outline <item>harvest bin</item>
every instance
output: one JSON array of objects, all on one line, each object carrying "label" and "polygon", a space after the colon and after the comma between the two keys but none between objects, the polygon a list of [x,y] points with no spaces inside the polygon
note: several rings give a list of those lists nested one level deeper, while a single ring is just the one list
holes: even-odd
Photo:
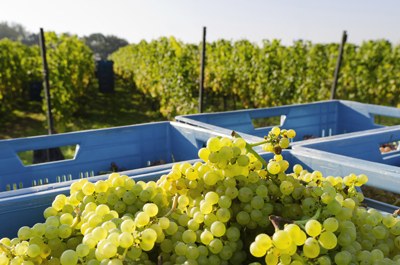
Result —
[{"label": "harvest bin", "polygon": [[336,100],[330,101],[323,101],[305,104],[298,104],[267,108],[242,110],[212,113],[198,114],[180,116],[176,117],[177,121],[213,130],[219,132],[227,134],[232,130],[258,137],[264,137],[273,126],[278,126],[283,129],[292,129],[296,130],[296,136],[294,141],[300,141],[308,139],[348,133],[383,127],[375,119],[383,117],[393,117],[400,118],[400,109],[350,101]]},{"label": "harvest bin", "polygon": [[[0,201],[0,232],[0,238],[5,236],[14,237],[21,226],[26,225],[32,226],[35,223],[44,221],[43,212],[46,207],[50,206],[51,202],[57,194],[61,193],[68,194],[69,187],[65,185],[59,188],[43,190],[44,191],[29,194],[29,193],[17,196],[1,198]],[[292,165],[299,163],[306,169],[311,170],[319,170],[325,175],[343,176],[353,169],[342,160],[337,160],[335,156],[316,157],[300,150],[283,150],[283,157]],[[163,174],[168,173],[169,169],[160,169],[159,171],[148,172],[140,171],[128,171],[122,173],[134,178],[136,180],[156,180]],[[394,208],[393,206],[370,200],[366,202],[375,208],[382,211],[393,212]],[[262,157],[267,160],[271,159],[273,155],[270,153],[263,153]],[[94,181],[107,177],[105,176],[98,176],[88,179]],[[367,169],[362,172],[369,175],[371,169]],[[187,161],[192,163],[197,160]]]},{"label": "harvest bin", "polygon": [[[399,145],[400,137],[400,125],[378,129],[344,135],[340,135],[324,139],[317,139],[295,144],[292,148],[298,150],[321,156],[332,156],[349,161],[347,163],[352,164],[360,168],[370,168],[371,172],[367,175],[370,178],[369,185],[378,188],[397,193],[400,193],[400,149]],[[387,181],[385,175],[395,176],[395,182]],[[384,145],[386,147],[391,146],[388,150],[381,149]]]},{"label": "harvest bin", "polygon": [[[119,171],[150,167],[146,171],[153,171],[150,165],[164,164],[197,158],[197,152],[211,136],[220,134],[203,129],[175,122],[157,122],[144,124],[59,134],[55,135],[20,138],[0,141],[0,198],[12,196],[23,193],[26,188],[41,184],[62,182],[83,177],[94,176],[115,170]],[[74,158],[30,165],[24,165],[19,157],[18,153],[25,151],[59,147],[72,146],[76,147]],[[52,188],[45,184],[43,187]],[[6,191],[11,190],[18,189],[18,191]]]}]

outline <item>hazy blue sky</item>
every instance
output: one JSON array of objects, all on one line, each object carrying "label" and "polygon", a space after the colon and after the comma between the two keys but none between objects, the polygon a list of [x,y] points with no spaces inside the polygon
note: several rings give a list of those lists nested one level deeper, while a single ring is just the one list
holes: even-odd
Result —
[{"label": "hazy blue sky", "polygon": [[63,1],[55,0],[1,0],[0,9],[0,21],[16,22],[22,24],[30,31],[38,32],[40,27],[60,33],[65,32],[73,33],[81,36],[99,32],[107,35],[112,34],[126,39],[130,42],[137,42],[143,39],[149,40],[164,36],[174,36],[183,41],[196,43],[200,42],[203,26],[207,26],[207,40],[211,41],[222,38],[233,40],[244,38],[257,43],[263,39],[281,39],[284,44],[290,44],[294,40],[302,39],[317,42],[338,42],[341,38],[342,31],[347,30],[349,36],[348,41],[354,43],[360,43],[364,40],[375,39],[387,39],[396,44],[400,44],[400,0],[278,0],[273,1],[269,0],[201,0],[197,1],[187,0],[70,0]]}]

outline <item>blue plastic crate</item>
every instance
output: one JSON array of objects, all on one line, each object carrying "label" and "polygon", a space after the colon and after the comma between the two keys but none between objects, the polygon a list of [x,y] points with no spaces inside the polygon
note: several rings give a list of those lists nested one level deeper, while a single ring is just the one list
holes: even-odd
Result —
[{"label": "blue plastic crate", "polygon": [[[354,168],[358,168],[358,172],[364,169],[368,169],[372,172],[369,174],[370,180],[369,184],[374,187],[398,193],[400,193],[400,150],[398,143],[400,140],[400,126],[389,127],[354,133],[346,135],[340,135],[322,139],[316,139],[295,144],[292,148],[297,150],[301,150],[319,156],[332,156],[345,161]],[[380,147],[386,144],[392,144],[395,148],[388,152],[381,152]]]},{"label": "blue plastic crate", "polygon": [[[44,221],[43,212],[46,207],[50,206],[55,196],[61,193],[68,194],[69,188],[67,185],[61,185],[60,183],[51,185],[53,189],[45,189],[46,186],[40,187],[42,190],[38,192],[26,193],[15,196],[0,198],[0,230],[0,238],[5,236],[14,237],[20,227],[26,225],[31,226],[36,223]],[[312,153],[304,152],[300,150],[284,150],[283,155],[288,162],[292,165],[299,163],[306,169],[311,170],[319,170],[325,175],[344,176],[353,170],[350,165],[341,160],[337,160],[335,156],[329,155],[322,157],[316,156]],[[157,179],[163,174],[168,173],[170,169],[159,165],[154,172],[146,172],[145,169],[123,172],[120,174],[125,174],[132,177],[136,180],[143,180],[148,181]],[[382,211],[393,212],[395,208],[393,206],[371,200],[366,200],[369,205]],[[262,153],[262,157],[267,160],[273,157],[271,153]],[[99,176],[88,179],[94,181],[108,177],[106,176]],[[365,169],[362,173],[369,175],[372,169]],[[192,160],[187,162],[193,163],[199,160]],[[28,190],[35,188],[26,188]]]},{"label": "blue plastic crate", "polygon": [[[300,141],[308,139],[348,133],[383,127],[375,122],[376,115],[387,117],[400,117],[400,109],[392,107],[388,107],[361,103],[351,101],[334,100],[330,101],[323,101],[305,104],[299,104],[267,108],[239,110],[233,111],[187,115],[175,117],[177,121],[209,129],[227,134],[234,130],[238,132],[258,137],[264,137],[269,130],[274,126],[278,126],[284,129],[295,129],[297,134],[294,141]],[[267,117],[276,123],[265,126],[257,127],[256,124],[264,121]]]},{"label": "blue plastic crate", "polygon": [[[219,134],[203,129],[175,122],[158,122],[144,124],[103,129],[83,131],[46,136],[41,136],[4,140],[0,140],[0,191],[10,190],[31,187],[39,184],[60,182],[90,176],[95,176],[111,170],[111,163],[116,164],[120,171],[147,167],[151,164],[164,164],[197,158],[198,149],[204,145],[208,138]],[[24,165],[18,155],[19,152],[51,148],[64,146],[76,146],[74,158],[64,160],[28,165]],[[0,196],[13,196],[12,191],[5,194],[0,192]]]}]

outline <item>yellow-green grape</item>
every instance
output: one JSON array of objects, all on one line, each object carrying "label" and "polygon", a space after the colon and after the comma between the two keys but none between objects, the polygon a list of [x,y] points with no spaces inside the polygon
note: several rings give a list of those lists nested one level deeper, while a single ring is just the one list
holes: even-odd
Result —
[{"label": "yellow-green grape", "polygon": [[281,138],[279,142],[279,146],[280,145],[282,149],[285,149],[289,147],[290,143],[289,139],[287,138]]},{"label": "yellow-green grape", "polygon": [[360,174],[359,176],[358,174],[355,184],[355,186],[361,186],[367,183],[368,181],[368,177],[364,174]]},{"label": "yellow-green grape", "polygon": [[215,152],[219,151],[222,146],[219,138],[215,137],[210,137],[212,138],[209,138],[207,142],[207,146],[210,150],[211,152]]},{"label": "yellow-green grape", "polygon": [[303,246],[303,252],[305,257],[310,258],[316,258],[320,253],[320,247],[318,242],[315,238],[309,237],[305,242]]},{"label": "yellow-green grape", "polygon": [[278,162],[272,161],[268,163],[267,168],[268,172],[274,175],[279,173],[281,169],[280,164]]},{"label": "yellow-green grape", "polygon": [[318,241],[322,247],[329,250],[335,248],[337,244],[337,238],[335,234],[332,232],[326,231],[321,233],[318,239]]},{"label": "yellow-green grape", "polygon": [[272,240],[270,236],[266,234],[262,233],[260,234],[258,234],[255,239],[255,242],[263,247],[266,251],[270,249],[273,245],[272,244]]},{"label": "yellow-green grape", "polygon": [[291,129],[288,129],[286,133],[287,137],[291,139],[296,137],[296,133],[295,130]]},{"label": "yellow-green grape", "polygon": [[273,234],[272,239],[273,245],[279,249],[285,249],[289,248],[292,242],[292,241],[291,237],[289,233],[283,230],[278,230]]},{"label": "yellow-green grape", "polygon": [[293,166],[293,172],[298,175],[303,171],[303,167],[299,164],[297,164]]},{"label": "yellow-green grape", "polygon": [[235,146],[241,149],[244,149],[246,145],[246,141],[242,138],[235,138],[233,142],[233,146]]},{"label": "yellow-green grape", "polygon": [[154,203],[147,203],[143,206],[143,210],[149,217],[153,217],[156,216],[159,210],[157,205]]},{"label": "yellow-green grape", "polygon": [[262,245],[256,242],[252,242],[250,246],[250,253],[255,257],[261,257],[265,256],[267,251],[266,249],[262,247]]},{"label": "yellow-green grape", "polygon": [[279,127],[273,127],[270,132],[277,137],[278,136],[279,136],[281,131]]},{"label": "yellow-green grape", "polygon": [[78,256],[74,250],[67,250],[63,252],[60,258],[60,261],[61,265],[74,265],[78,263]]},{"label": "yellow-green grape", "polygon": [[305,229],[306,233],[312,237],[316,237],[317,236],[321,233],[322,227],[321,223],[319,221],[315,220],[310,220],[306,222]]},{"label": "yellow-green grape", "polygon": [[267,143],[263,145],[262,148],[263,150],[268,152],[272,152],[274,151],[274,147],[272,143]]}]

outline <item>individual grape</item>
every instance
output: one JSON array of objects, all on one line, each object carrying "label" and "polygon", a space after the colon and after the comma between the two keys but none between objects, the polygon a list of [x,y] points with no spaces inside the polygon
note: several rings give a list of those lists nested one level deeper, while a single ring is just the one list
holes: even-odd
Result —
[{"label": "individual grape", "polygon": [[26,253],[30,258],[34,258],[40,255],[41,253],[41,249],[39,245],[35,244],[30,244],[26,252]]},{"label": "individual grape", "polygon": [[305,225],[305,229],[306,233],[312,237],[316,237],[317,236],[321,233],[322,227],[321,223],[319,221],[315,220],[309,220]]},{"label": "individual grape", "polygon": [[251,219],[249,214],[248,213],[244,211],[240,211],[236,216],[236,221],[241,225],[246,225],[250,222],[250,218]]},{"label": "individual grape", "polygon": [[182,235],[182,238],[183,242],[188,244],[189,243],[194,243],[196,241],[197,237],[196,233],[192,230],[185,230]]},{"label": "individual grape", "polygon": [[280,191],[285,195],[289,195],[293,192],[294,188],[293,184],[289,181],[282,181],[280,185]]},{"label": "individual grape", "polygon": [[212,137],[208,139],[207,143],[207,147],[211,152],[215,152],[219,151],[221,147],[221,143],[219,138],[215,137]]},{"label": "individual grape", "polygon": [[291,129],[288,129],[286,133],[287,137],[291,139],[296,137],[296,133],[295,130]]},{"label": "individual grape", "polygon": [[214,237],[213,233],[206,229],[207,230],[205,230],[201,233],[200,238],[201,242],[205,245],[208,245],[214,238]]},{"label": "individual grape", "polygon": [[153,217],[156,216],[159,210],[157,205],[153,203],[146,203],[143,207],[144,214],[145,212],[149,217]]},{"label": "individual grape", "polygon": [[280,164],[278,162],[272,161],[268,163],[267,168],[268,172],[274,175],[279,173],[281,169]]},{"label": "individual grape", "polygon": [[272,240],[270,236],[266,234],[262,233],[260,234],[258,234],[255,239],[255,242],[263,247],[264,249],[269,250],[272,246]]},{"label": "individual grape", "polygon": [[279,249],[285,249],[289,248],[292,243],[292,241],[291,237],[289,233],[283,230],[278,230],[280,231],[277,231],[273,234],[272,239],[273,245]]},{"label": "individual grape", "polygon": [[213,222],[210,228],[211,233],[215,236],[217,237],[221,237],[225,234],[226,230],[225,224],[219,221],[214,221],[216,222]]},{"label": "individual grape", "polygon": [[318,241],[322,247],[329,250],[335,248],[337,244],[337,238],[335,234],[332,232],[326,231],[321,233],[318,239]]},{"label": "individual grape", "polygon": [[135,222],[138,227],[142,227],[148,224],[150,220],[150,216],[147,213],[143,212],[139,212],[136,217],[135,220]]},{"label": "individual grape", "polygon": [[262,257],[266,255],[267,249],[262,247],[262,245],[260,243],[254,242],[250,244],[250,253],[255,257]]},{"label": "individual grape", "polygon": [[209,249],[211,253],[216,254],[220,253],[221,252],[223,248],[223,244],[221,240],[217,238],[214,238],[208,245],[208,249]]},{"label": "individual grape", "polygon": [[83,258],[81,257],[85,257],[89,254],[90,250],[90,247],[87,245],[82,243],[80,244],[76,247],[76,253],[78,257]]},{"label": "individual grape", "polygon": [[334,256],[334,260],[337,265],[347,265],[351,263],[352,259],[352,254],[347,251],[340,251]]},{"label": "individual grape", "polygon": [[157,238],[157,234],[155,230],[151,228],[146,228],[148,229],[143,230],[141,234],[142,242],[147,243],[153,243],[155,242]]},{"label": "individual grape", "polygon": [[67,250],[63,252],[60,258],[60,263],[63,265],[73,265],[78,263],[78,257],[77,253],[73,250]]},{"label": "individual grape", "polygon": [[314,238],[310,237],[308,238],[307,238],[303,246],[303,252],[305,257],[310,258],[316,258],[320,253],[320,247],[317,240]]},{"label": "individual grape", "polygon": [[290,143],[289,139],[287,138],[281,138],[279,142],[279,144],[281,147],[281,148],[285,149],[289,147]]}]

